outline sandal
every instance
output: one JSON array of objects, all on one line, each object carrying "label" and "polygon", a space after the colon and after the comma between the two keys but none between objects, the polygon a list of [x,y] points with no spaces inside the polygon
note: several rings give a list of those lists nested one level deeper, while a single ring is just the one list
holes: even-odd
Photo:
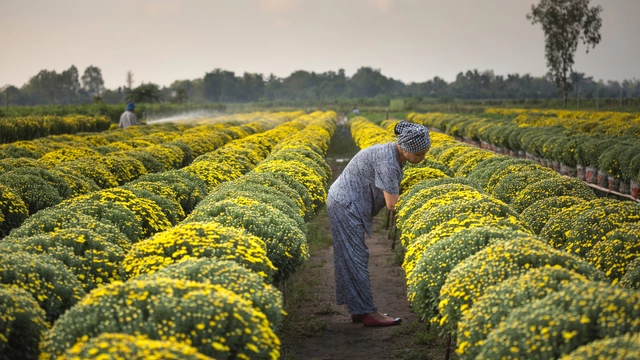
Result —
[{"label": "sandal", "polygon": [[399,318],[395,318],[391,320],[387,321],[380,321],[374,318],[369,316],[365,316],[362,322],[364,326],[371,327],[392,326],[399,325],[403,319]]}]

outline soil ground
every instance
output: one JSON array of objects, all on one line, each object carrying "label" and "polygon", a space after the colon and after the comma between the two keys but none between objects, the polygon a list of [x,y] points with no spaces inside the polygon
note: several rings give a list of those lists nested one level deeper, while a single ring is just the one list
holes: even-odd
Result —
[{"label": "soil ground", "polygon": [[[370,254],[369,268],[373,295],[379,310],[394,317],[400,317],[404,320],[400,326],[377,328],[368,328],[359,323],[351,322],[346,306],[335,305],[335,291],[332,243],[327,215],[324,209],[309,226],[309,237],[311,257],[305,267],[289,281],[285,292],[287,317],[280,332],[283,359],[351,359],[443,359],[446,340],[413,314],[406,298],[405,274],[400,265],[400,257],[392,248],[383,225],[385,211],[374,220],[374,232],[372,237],[366,239]],[[326,157],[333,170],[333,179],[337,178],[350,159],[357,151],[346,126],[340,125]]]}]

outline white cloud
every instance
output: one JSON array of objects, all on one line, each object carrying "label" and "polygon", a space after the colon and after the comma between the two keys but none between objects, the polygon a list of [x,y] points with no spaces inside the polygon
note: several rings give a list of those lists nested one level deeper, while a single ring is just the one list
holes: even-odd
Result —
[{"label": "white cloud", "polygon": [[260,6],[265,12],[270,13],[276,14],[283,13],[287,13],[295,11],[298,7],[299,3],[299,0],[259,0]]}]

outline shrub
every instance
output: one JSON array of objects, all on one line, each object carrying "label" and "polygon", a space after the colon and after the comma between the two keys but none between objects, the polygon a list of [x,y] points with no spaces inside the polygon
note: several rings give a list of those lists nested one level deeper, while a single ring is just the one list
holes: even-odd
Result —
[{"label": "shrub", "polygon": [[400,185],[400,193],[405,192],[416,184],[421,181],[425,181],[443,178],[448,177],[445,173],[437,169],[430,168],[426,167],[416,168],[409,169],[404,172],[403,178]]},{"label": "shrub", "polygon": [[75,210],[53,207],[39,212],[26,220],[20,227],[13,230],[8,238],[24,238],[39,234],[51,233],[59,229],[78,228],[91,230],[105,237],[111,243],[126,248],[130,242],[128,238],[118,230],[118,228],[106,222],[100,222],[90,216],[79,213]]},{"label": "shrub", "polygon": [[[109,224],[115,226],[121,233],[127,237],[130,242],[136,242],[143,238],[141,223],[136,217],[134,212],[130,210],[123,205],[116,202],[102,202],[96,199],[70,199],[60,204],[54,209],[68,212],[87,215],[99,222]],[[129,245],[117,244],[125,247]]]},{"label": "shrub", "polygon": [[614,285],[617,284],[625,273],[626,267],[636,258],[640,257],[640,228],[640,224],[636,223],[625,223],[620,227],[615,229],[605,235],[603,240],[597,242],[589,252],[585,255],[585,259],[604,272]]},{"label": "shrub", "polygon": [[105,167],[88,159],[82,159],[60,165],[59,169],[73,172],[93,181],[99,188],[104,189],[118,186],[117,178]]},{"label": "shrub", "polygon": [[158,232],[171,228],[171,224],[167,218],[162,208],[153,201],[137,196],[134,192],[121,188],[114,188],[101,191],[76,198],[79,200],[96,200],[100,202],[115,202],[130,210],[135,214],[136,218],[141,223],[144,238],[148,237]]},{"label": "shrub", "polygon": [[511,175],[515,173],[520,173],[530,171],[535,171],[539,173],[539,174],[546,173],[550,176],[558,176],[553,170],[543,167],[538,164],[516,163],[499,168],[491,177],[485,188],[486,191],[491,194],[493,193],[495,187],[501,183],[504,179]]},{"label": "shrub", "polygon": [[[460,199],[465,197],[470,198],[482,195],[485,192],[479,192],[471,186],[457,183],[447,184],[436,186],[430,186],[428,181],[421,182],[414,186],[408,191],[401,195],[396,206],[396,223],[399,230],[404,229],[404,224],[407,219],[421,209],[432,199],[436,199],[451,193],[460,195],[453,198],[449,196],[446,197],[447,200]],[[431,208],[427,206],[424,210],[427,211]]]},{"label": "shrub", "polygon": [[435,227],[446,222],[462,215],[469,214],[488,216],[492,216],[498,218],[505,218],[509,217],[517,219],[518,215],[504,203],[487,196],[483,196],[479,199],[454,201],[449,204],[433,208],[426,211],[417,211],[409,217],[405,223],[406,225],[400,238],[404,246],[408,246],[414,239],[429,232]]},{"label": "shrub", "polygon": [[640,259],[636,258],[635,260],[631,261],[625,270],[625,275],[621,279],[619,283],[620,286],[629,289],[640,290]]},{"label": "shrub", "polygon": [[539,169],[525,170],[507,174],[496,184],[491,193],[497,199],[509,204],[518,196],[518,194],[531,184],[542,180],[559,179],[560,177],[558,174],[547,169],[543,170],[538,168]]},{"label": "shrub", "polygon": [[254,200],[266,205],[272,206],[282,212],[290,219],[296,222],[298,228],[306,233],[306,224],[303,219],[304,213],[291,198],[287,197],[282,193],[275,189],[270,187],[253,183],[232,181],[221,185],[208,195],[205,201],[210,204],[227,199],[233,199],[237,197],[242,197]]},{"label": "shrub", "polygon": [[266,254],[266,247],[262,239],[249,234],[242,230],[223,226],[215,222],[199,223],[193,223],[180,225],[167,231],[157,234],[150,239],[135,244],[127,255],[122,267],[131,278],[146,274],[151,274],[166,266],[186,258],[215,258],[223,260],[232,260],[266,278],[270,277],[275,269]]},{"label": "shrub", "polygon": [[22,289],[14,287],[0,287],[0,359],[5,360],[17,359],[32,360],[38,360],[39,350],[38,346],[49,326],[45,319],[46,314],[34,300],[30,293]]},{"label": "shrub", "polygon": [[467,175],[467,179],[475,183],[483,189],[486,189],[488,182],[495,173],[504,167],[514,164],[535,164],[534,161],[521,159],[513,159],[507,156],[496,156],[478,163],[474,169]]},{"label": "shrub", "polygon": [[562,357],[561,360],[603,360],[626,359],[635,359],[640,358],[640,333],[626,333],[628,334],[596,340],[581,346],[569,354]]},{"label": "shrub", "polygon": [[518,238],[531,238],[530,234],[508,228],[498,228],[494,226],[484,226],[457,231],[456,233],[435,243],[420,254],[414,269],[407,278],[407,295],[414,311],[423,319],[430,320],[438,315],[438,304],[440,291],[451,270],[460,263],[483,248],[498,241],[506,241]]},{"label": "shrub", "polygon": [[[310,221],[314,213],[313,209],[311,196],[309,190],[299,181],[291,175],[284,172],[251,172],[237,180],[240,182],[251,182],[269,186],[277,189],[291,195],[291,199],[295,199],[297,203],[304,212],[304,217],[305,221]],[[292,189],[295,193],[294,195],[288,188]]]},{"label": "shrub", "polygon": [[586,202],[585,200],[572,196],[554,196],[537,201],[525,209],[520,216],[529,226],[532,231],[536,234],[540,234],[542,230],[550,219],[552,218],[564,209],[572,207],[578,204]]},{"label": "shrub", "polygon": [[116,155],[108,154],[110,155],[88,158],[93,162],[102,166],[112,173],[119,185],[122,185],[136,179],[142,175],[146,174],[147,172],[143,164],[139,161],[132,157],[124,155]]},{"label": "shrub", "polygon": [[2,245],[11,247],[21,251],[37,254],[44,254],[60,261],[70,269],[77,277],[87,292],[98,286],[120,279],[119,271],[120,265],[128,248],[123,248],[108,241],[108,239],[90,230],[75,228],[68,228],[45,234],[35,235],[28,238],[12,238],[4,241]]},{"label": "shrub", "polygon": [[55,168],[50,172],[63,179],[68,185],[70,189],[70,193],[68,198],[71,198],[86,194],[91,192],[101,190],[94,181],[87,177],[85,177],[67,168]]},{"label": "shrub", "polygon": [[186,259],[163,268],[153,274],[140,277],[141,280],[152,280],[162,278],[168,278],[193,281],[218,285],[235,293],[245,299],[252,302],[253,306],[265,314],[273,329],[279,327],[282,321],[283,313],[283,303],[282,294],[273,285],[265,284],[262,277],[257,274],[233,261],[210,258],[202,258],[200,259]]},{"label": "shrub", "polygon": [[497,330],[491,333],[482,345],[478,359],[493,359],[514,355],[524,358],[552,359],[570,353],[579,347],[595,340],[640,331],[640,301],[639,294],[598,282],[586,282],[588,283],[568,284],[561,291],[553,292],[538,302],[534,302],[512,312]]},{"label": "shrub", "polygon": [[[461,162],[456,170],[454,175],[457,177],[467,177],[481,162],[500,156],[488,151],[472,151],[467,155],[460,157],[456,160]],[[454,163],[453,165],[458,165]]]},{"label": "shrub", "polygon": [[218,359],[253,358],[262,359],[279,357],[279,340],[270,328],[265,315],[253,308],[250,303],[232,292],[216,285],[162,278],[154,281],[131,280],[125,283],[117,282],[105,286],[92,292],[81,302],[61,317],[49,333],[42,344],[43,352],[40,359],[52,359],[62,354],[79,340],[85,341],[102,333],[118,333],[130,335],[145,335],[150,339],[163,341],[175,339],[181,342],[192,345],[203,354]]},{"label": "shrub", "polygon": [[566,232],[572,227],[572,223],[579,214],[583,212],[598,206],[599,200],[595,200],[591,201],[580,202],[573,206],[563,209],[548,220],[540,232],[540,237],[542,238],[548,243],[556,248],[561,249],[565,246],[567,238]]},{"label": "shrub", "polygon": [[558,265],[568,270],[572,270],[593,280],[605,280],[605,275],[590,264],[572,255],[555,249],[541,242],[530,239],[516,239],[508,242],[500,242],[489,246],[468,258],[453,269],[448,277],[441,291],[439,309],[442,316],[441,324],[447,324],[453,329],[461,318],[480,296],[484,294],[489,286],[496,285],[509,278],[523,273],[535,268]]},{"label": "shrub", "polygon": [[[174,226],[186,217],[183,210],[179,203],[175,199],[175,195],[169,195],[166,197],[155,192],[160,190],[159,187],[163,187],[163,185],[153,186],[154,185],[147,186],[142,182],[132,186],[122,186],[121,189],[130,191],[140,198],[150,200],[156,204],[162,211],[171,225]],[[168,187],[167,190],[172,191]]]},{"label": "shrub", "polygon": [[123,155],[129,156],[141,162],[145,169],[147,174],[152,173],[164,172],[166,170],[162,163],[158,161],[155,157],[148,152],[140,150],[131,150],[122,152]]},{"label": "shrub", "polygon": [[258,201],[243,197],[237,197],[232,199],[211,203],[206,200],[199,205],[190,216],[187,222],[203,222],[214,221],[224,225],[244,229],[249,233],[259,237],[266,243],[267,255],[277,270],[273,278],[275,283],[281,282],[297,271],[300,267],[309,257],[308,248],[305,235],[297,226],[296,222],[288,218],[284,213],[272,206],[260,203]]},{"label": "shrub", "polygon": [[20,251],[14,252],[0,251],[0,283],[6,285],[23,289],[29,292],[45,312],[48,321],[52,322],[82,298],[85,294],[79,281],[65,265],[49,256],[32,254]]},{"label": "shrub", "polygon": [[581,213],[575,218],[570,227],[565,228],[566,242],[563,248],[567,251],[583,257],[601,240],[606,240],[606,234],[620,227],[625,223],[637,223],[640,219],[640,205],[634,203],[618,201],[614,200],[585,211]]},{"label": "shrub", "polygon": [[21,225],[27,218],[29,213],[26,205],[18,194],[17,194],[10,188],[1,184],[0,185],[0,238],[7,236],[12,229]]},{"label": "shrub", "polygon": [[208,191],[212,191],[217,186],[224,182],[234,180],[242,176],[242,173],[238,170],[234,168],[234,166],[227,163],[214,161],[197,161],[183,169],[197,176],[205,182]]},{"label": "shrub", "polygon": [[80,358],[85,359],[114,358],[135,360],[158,359],[210,360],[211,358],[202,354],[196,349],[182,342],[167,340],[163,341],[151,340],[144,336],[137,336],[115,333],[103,333],[95,337],[86,339],[82,338],[56,359],[59,360],[71,360]]},{"label": "shrub", "polygon": [[478,299],[458,324],[458,345],[457,352],[461,359],[475,359],[479,352],[482,344],[490,333],[500,327],[502,322],[515,310],[541,299],[554,292],[562,290],[569,284],[581,284],[588,283],[588,279],[581,275],[556,265],[552,267],[544,267],[533,269],[518,276],[514,276],[493,287],[487,289],[486,293]]},{"label": "shrub", "polygon": [[41,210],[60,203],[62,199],[59,195],[57,190],[47,182],[38,176],[32,175],[24,175],[11,171],[0,175],[0,183],[5,185],[11,189],[15,194],[19,196],[28,208],[29,214],[33,214]]},{"label": "shrub", "polygon": [[540,200],[552,197],[569,196],[579,198],[588,201],[596,199],[593,190],[582,181],[572,178],[555,176],[551,178],[542,180],[537,182],[533,182],[517,194],[511,205],[516,211],[521,213],[532,204]]},{"label": "shrub", "polygon": [[55,151],[49,152],[40,158],[39,161],[49,166],[55,167],[60,165],[66,162],[74,161],[82,158],[86,158],[100,156],[100,153],[94,150],[87,147],[67,147]]},{"label": "shrub", "polygon": [[186,171],[180,170],[173,170],[158,174],[147,174],[142,176],[134,182],[130,183],[133,187],[138,182],[162,183],[172,188],[176,194],[176,198],[186,214],[191,213],[195,207],[207,194],[206,183],[197,176]]}]

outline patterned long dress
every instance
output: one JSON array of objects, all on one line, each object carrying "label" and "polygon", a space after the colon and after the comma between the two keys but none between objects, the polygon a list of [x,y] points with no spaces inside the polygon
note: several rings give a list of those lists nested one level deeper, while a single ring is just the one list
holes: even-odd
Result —
[{"label": "patterned long dress", "polygon": [[365,242],[365,234],[371,235],[373,218],[385,206],[384,191],[390,194],[398,194],[403,171],[397,157],[396,142],[370,146],[357,153],[330,188],[327,200],[327,207],[334,247],[334,259],[337,305],[347,304],[350,314],[365,314],[377,311],[371,292],[368,266],[369,252]]}]

